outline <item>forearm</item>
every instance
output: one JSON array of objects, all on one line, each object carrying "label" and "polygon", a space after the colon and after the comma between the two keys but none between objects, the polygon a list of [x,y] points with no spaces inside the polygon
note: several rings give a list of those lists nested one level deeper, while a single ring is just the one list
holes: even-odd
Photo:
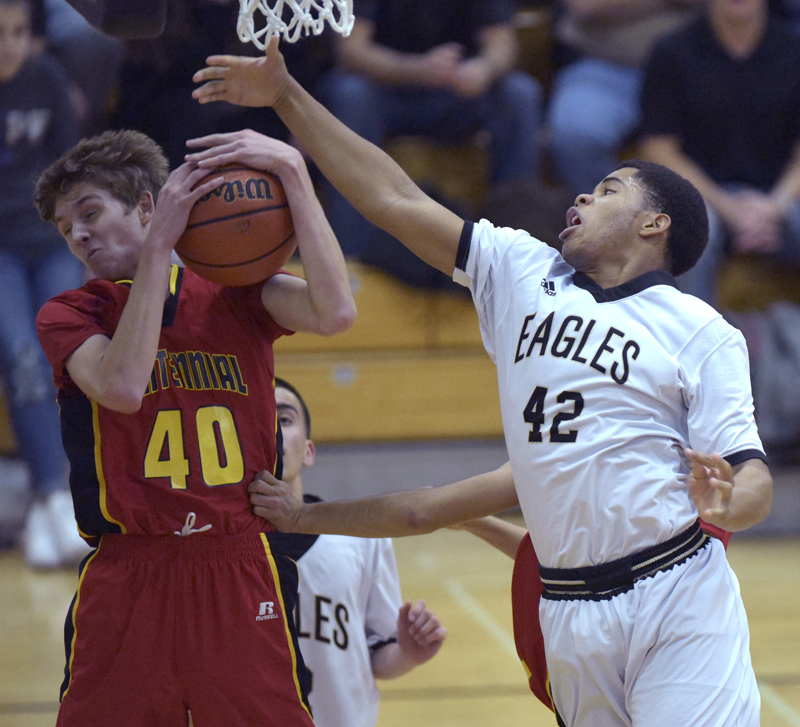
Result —
[{"label": "forearm", "polygon": [[418,664],[403,652],[398,643],[392,642],[376,650],[371,653],[371,665],[374,678],[379,679],[393,679],[405,675],[416,667]]},{"label": "forearm", "polygon": [[732,532],[743,530],[762,522],[770,513],[773,495],[773,483],[768,467],[762,460],[754,459],[743,464],[734,470],[733,485],[730,503],[725,517],[715,520],[713,524]]},{"label": "forearm", "polygon": [[434,530],[510,509],[518,504],[509,465],[505,465],[497,470],[444,486],[402,491],[364,499],[305,504],[301,507],[292,528],[292,532],[341,534],[363,537],[396,537],[429,533]]},{"label": "forearm", "polygon": [[338,242],[320,204],[303,160],[299,158],[294,164],[287,164],[278,171],[291,209],[294,228],[307,286],[307,306],[311,308],[304,320],[309,321],[312,332],[324,335],[332,335],[348,329],[355,319],[356,309],[350,286],[346,265]]},{"label": "forearm", "polygon": [[308,152],[325,176],[364,216],[403,242],[409,249],[431,265],[449,274],[453,271],[458,238],[463,222],[454,214],[427,197],[392,159],[379,148],[355,134],[301,88],[294,79],[290,79],[288,85],[274,106],[277,113]]},{"label": "forearm", "polygon": [[492,80],[496,79],[512,70],[516,64],[518,49],[517,39],[514,29],[509,25],[496,25],[484,28],[480,33],[480,56],[490,68],[490,73]]},{"label": "forearm", "polygon": [[430,82],[428,75],[429,67],[422,54],[400,52],[388,47],[373,43],[359,44],[355,46],[350,43],[350,39],[341,39],[338,57],[342,68],[349,71],[363,75],[379,83],[404,86],[414,85],[427,86]]},{"label": "forearm", "polygon": [[496,516],[490,516],[465,522],[456,528],[469,532],[478,537],[505,554],[514,560],[520,542],[526,533],[526,529]]},{"label": "forearm", "polygon": [[697,4],[702,0],[564,0],[569,13],[579,20],[598,20],[611,19],[626,20],[640,17],[672,7],[678,7]]},{"label": "forearm", "polygon": [[140,407],[155,364],[161,330],[163,308],[168,288],[170,269],[168,253],[144,250],[127,301],[114,334],[96,358],[94,354],[83,359],[80,348],[69,360],[67,366],[72,378],[85,394],[106,408],[127,413],[136,412]]},{"label": "forearm", "polygon": [[780,208],[784,214],[788,213],[790,207],[797,203],[800,198],[800,144],[796,144],[791,160],[770,193],[770,197]]}]

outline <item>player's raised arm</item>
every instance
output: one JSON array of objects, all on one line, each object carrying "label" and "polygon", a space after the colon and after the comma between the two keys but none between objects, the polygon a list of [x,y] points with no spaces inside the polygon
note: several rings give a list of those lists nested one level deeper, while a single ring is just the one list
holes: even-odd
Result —
[{"label": "player's raised arm", "polygon": [[368,219],[394,236],[422,259],[448,275],[453,274],[463,220],[427,196],[387,154],[349,129],[304,90],[288,73],[276,39],[272,39],[263,58],[228,56],[212,56],[207,59],[209,66],[194,74],[194,82],[202,84],[192,93],[201,103],[223,101],[246,106],[272,106],[324,174],[352,205]]},{"label": "player's raised arm", "polygon": [[383,495],[358,499],[315,503],[304,503],[293,496],[288,485],[272,476],[269,472],[261,472],[249,486],[254,513],[270,521],[282,532],[325,533],[367,537],[394,537],[429,533],[441,528],[506,510],[519,505],[509,463],[496,470],[443,486],[400,491]]}]

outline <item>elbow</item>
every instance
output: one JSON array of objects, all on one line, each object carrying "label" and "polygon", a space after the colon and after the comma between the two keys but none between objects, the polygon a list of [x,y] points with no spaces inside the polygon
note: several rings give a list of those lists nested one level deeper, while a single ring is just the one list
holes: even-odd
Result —
[{"label": "elbow", "polygon": [[142,392],[137,392],[129,386],[121,386],[101,392],[95,397],[98,403],[110,410],[125,414],[135,414],[140,410],[144,397]]},{"label": "elbow", "polygon": [[355,321],[357,313],[355,304],[352,300],[347,303],[340,306],[335,311],[328,311],[321,321],[319,333],[324,336],[331,336],[345,332],[351,328]]},{"label": "elbow", "polygon": [[402,524],[403,535],[422,535],[431,533],[438,529],[436,525],[430,521],[423,511],[418,510],[412,506],[403,509],[400,515],[399,520]]}]

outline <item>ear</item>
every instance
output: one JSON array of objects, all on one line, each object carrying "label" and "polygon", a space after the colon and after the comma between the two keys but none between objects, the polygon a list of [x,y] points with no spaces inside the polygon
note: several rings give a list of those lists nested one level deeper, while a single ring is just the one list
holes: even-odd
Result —
[{"label": "ear", "polygon": [[315,461],[315,446],[313,440],[306,440],[305,448],[302,463],[302,465],[307,467],[313,465]]},{"label": "ear", "polygon": [[155,202],[152,193],[149,191],[144,191],[141,196],[137,206],[139,218],[142,224],[145,225],[151,221],[155,210]]},{"label": "ear", "polygon": [[650,237],[664,233],[668,231],[671,225],[671,219],[666,213],[653,213],[652,215],[648,215],[648,219],[644,223],[640,231],[640,235],[644,237]]}]

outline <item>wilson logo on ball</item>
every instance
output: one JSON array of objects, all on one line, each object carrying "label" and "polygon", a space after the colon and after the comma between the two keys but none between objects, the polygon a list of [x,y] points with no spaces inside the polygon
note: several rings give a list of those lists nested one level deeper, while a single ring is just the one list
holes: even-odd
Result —
[{"label": "wilson logo on ball", "polygon": [[220,187],[214,190],[200,199],[198,204],[208,201],[212,196],[220,198],[226,203],[232,203],[238,199],[261,200],[273,200],[272,191],[269,182],[263,178],[251,177],[245,180],[238,179],[231,181],[227,181]]},{"label": "wilson logo on ball", "polygon": [[221,186],[199,200],[193,207],[185,231],[174,249],[186,266],[212,282],[233,286],[247,285],[265,280],[280,270],[296,249],[296,241],[292,219],[284,189],[278,177],[269,173],[242,166],[230,166],[211,174],[222,174],[225,180]]}]

